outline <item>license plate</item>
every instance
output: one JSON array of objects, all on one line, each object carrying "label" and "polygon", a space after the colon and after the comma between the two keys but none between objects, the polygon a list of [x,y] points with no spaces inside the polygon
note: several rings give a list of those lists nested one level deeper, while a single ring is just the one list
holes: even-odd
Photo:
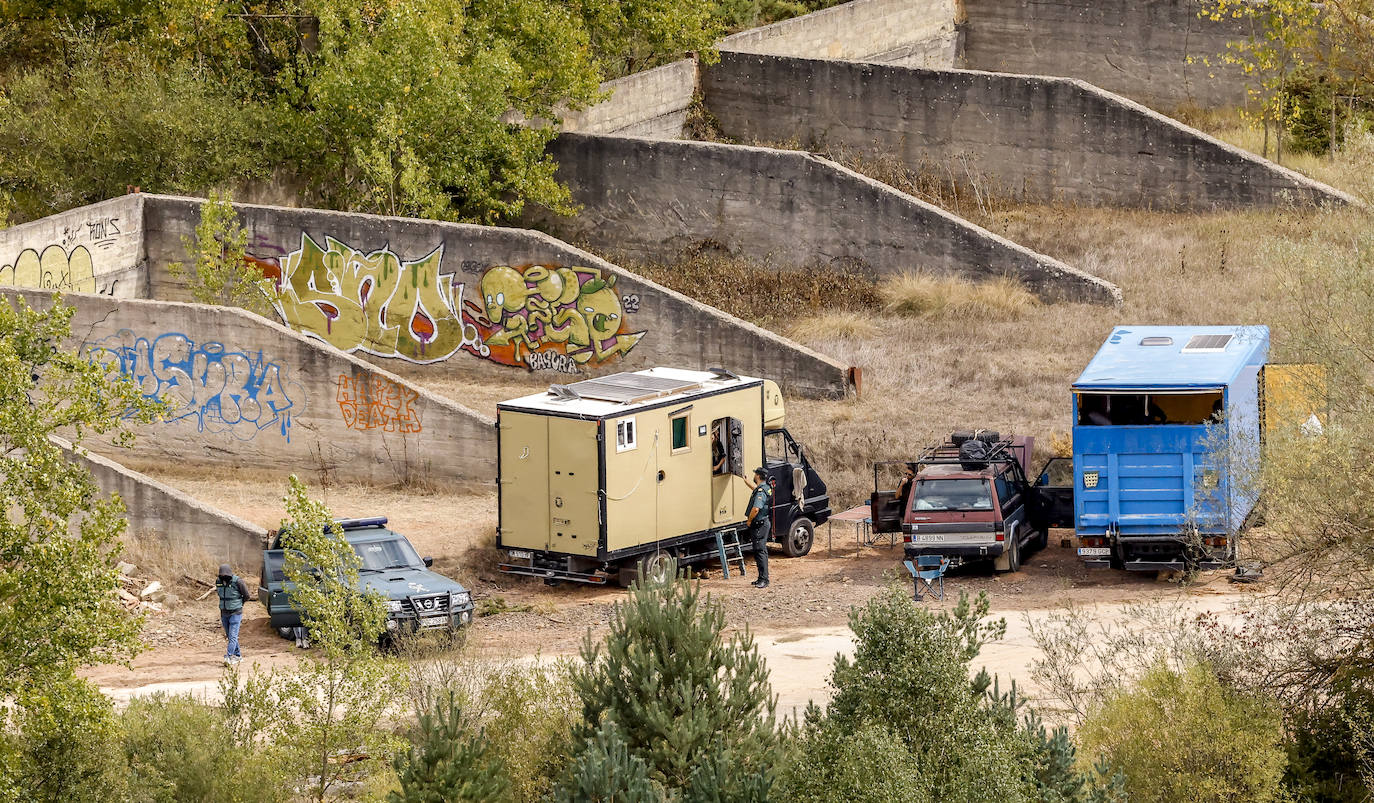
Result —
[{"label": "license plate", "polygon": [[1105,557],[1110,556],[1112,552],[1110,547],[1083,547],[1077,549],[1077,555],[1087,557]]},{"label": "license plate", "polygon": [[448,616],[429,616],[427,617],[420,617],[419,626],[423,629],[447,627],[448,623]]},{"label": "license plate", "polygon": [[918,534],[914,537],[917,543],[944,543],[946,539],[944,535],[940,534]]},{"label": "license plate", "polygon": [[508,553],[509,559],[514,560],[527,560],[532,558],[532,553],[528,551],[518,550],[510,550]]}]

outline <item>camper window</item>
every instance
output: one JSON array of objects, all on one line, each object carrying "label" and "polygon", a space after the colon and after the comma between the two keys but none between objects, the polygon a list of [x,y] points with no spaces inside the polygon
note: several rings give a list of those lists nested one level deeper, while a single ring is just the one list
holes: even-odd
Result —
[{"label": "camper window", "polygon": [[671,429],[672,453],[676,453],[689,451],[690,447],[688,438],[689,424],[688,416],[684,414],[680,416],[672,418],[670,422]]},{"label": "camper window", "polygon": [[622,452],[635,449],[637,444],[636,439],[636,433],[635,418],[631,417],[617,421],[616,430],[616,446],[617,452]]},{"label": "camper window", "polygon": [[742,441],[741,435],[742,429],[741,423],[738,419],[727,417],[714,420],[711,425],[713,475],[733,474],[743,476],[744,471]]},{"label": "camper window", "polygon": [[1188,393],[1167,393],[1145,394],[1121,393],[1078,393],[1078,425],[1089,426],[1188,425],[1201,425],[1215,420],[1214,413],[1222,408],[1223,396],[1219,389]]}]

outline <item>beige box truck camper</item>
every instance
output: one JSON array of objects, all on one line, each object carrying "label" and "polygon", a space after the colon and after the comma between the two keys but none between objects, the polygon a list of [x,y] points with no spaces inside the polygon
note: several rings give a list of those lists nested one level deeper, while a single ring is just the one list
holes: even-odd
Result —
[{"label": "beige box truck camper", "polygon": [[790,557],[804,555],[812,545],[815,525],[827,520],[831,512],[825,484],[808,463],[804,451],[783,427],[783,396],[774,382],[726,372],[656,368],[585,380],[498,404],[500,549],[507,553],[502,572],[540,577],[547,581],[626,582],[638,573],[660,574],[675,559],[680,565],[720,557],[719,543],[741,540],[751,493],[746,478],[762,464],[774,486],[773,538]]}]

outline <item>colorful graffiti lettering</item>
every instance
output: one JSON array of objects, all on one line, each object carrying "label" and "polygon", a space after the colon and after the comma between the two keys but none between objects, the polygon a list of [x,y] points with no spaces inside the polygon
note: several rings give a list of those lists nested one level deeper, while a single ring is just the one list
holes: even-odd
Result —
[{"label": "colorful graffiti lettering", "polygon": [[[151,339],[138,336],[126,329],[106,338],[82,346],[92,360],[130,377],[146,397],[158,397],[170,402],[173,409],[162,419],[167,422],[194,422],[199,432],[225,433],[242,440],[250,440],[263,430],[274,429],[289,440],[292,415],[296,407],[284,380],[285,368],[267,359],[261,351],[233,351],[218,342],[197,343],[182,333],[166,333]],[[297,386],[297,398],[304,396]]]},{"label": "colorful graffiti lettering", "polygon": [[[481,268],[479,263],[465,259],[457,272],[442,272],[443,245],[417,260],[404,260],[388,247],[366,253],[328,236],[322,247],[305,233],[298,249],[281,256],[268,256],[263,249],[249,259],[264,273],[263,286],[286,324],[344,350],[427,363],[445,360],[462,351],[499,364],[536,370],[577,371],[584,365],[596,365],[630,351],[645,333],[629,331],[614,276],[603,276],[599,269],[534,265],[518,269],[505,266]],[[467,286],[459,274],[478,275],[478,301],[464,298]],[[536,354],[557,354],[567,358],[532,358]]]},{"label": "colorful graffiti lettering", "polygon": [[93,293],[97,291],[91,254],[85,246],[78,246],[69,253],[60,245],[51,245],[43,249],[41,256],[35,249],[24,249],[13,264],[0,266],[0,285],[6,285]]},{"label": "colorful graffiti lettering", "polygon": [[402,386],[393,381],[380,377],[360,377],[354,378],[342,374],[338,377],[337,390],[337,399],[346,428],[357,430],[381,429],[386,432],[417,433],[423,431],[419,411],[415,404],[419,394],[413,389]]},{"label": "colorful graffiti lettering", "polygon": [[532,265],[521,270],[503,266],[490,268],[483,275],[479,285],[487,319],[496,330],[483,341],[493,349],[492,360],[511,365],[529,364],[528,355],[553,352],[565,354],[577,364],[599,364],[628,351],[643,337],[644,332],[628,333],[620,298],[614,289],[615,275],[603,277],[599,269]]}]

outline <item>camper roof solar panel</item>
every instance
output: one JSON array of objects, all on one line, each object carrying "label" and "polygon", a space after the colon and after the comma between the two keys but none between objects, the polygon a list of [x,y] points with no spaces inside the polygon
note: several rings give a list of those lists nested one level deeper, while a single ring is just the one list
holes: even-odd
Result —
[{"label": "camper roof solar panel", "polygon": [[1233,336],[1229,334],[1201,334],[1192,336],[1182,350],[1184,352],[1217,352],[1224,351]]},{"label": "camper roof solar panel", "polygon": [[653,376],[632,372],[623,372],[602,377],[580,381],[567,386],[580,397],[622,403],[629,403],[649,399],[699,387],[701,383],[697,381]]}]

